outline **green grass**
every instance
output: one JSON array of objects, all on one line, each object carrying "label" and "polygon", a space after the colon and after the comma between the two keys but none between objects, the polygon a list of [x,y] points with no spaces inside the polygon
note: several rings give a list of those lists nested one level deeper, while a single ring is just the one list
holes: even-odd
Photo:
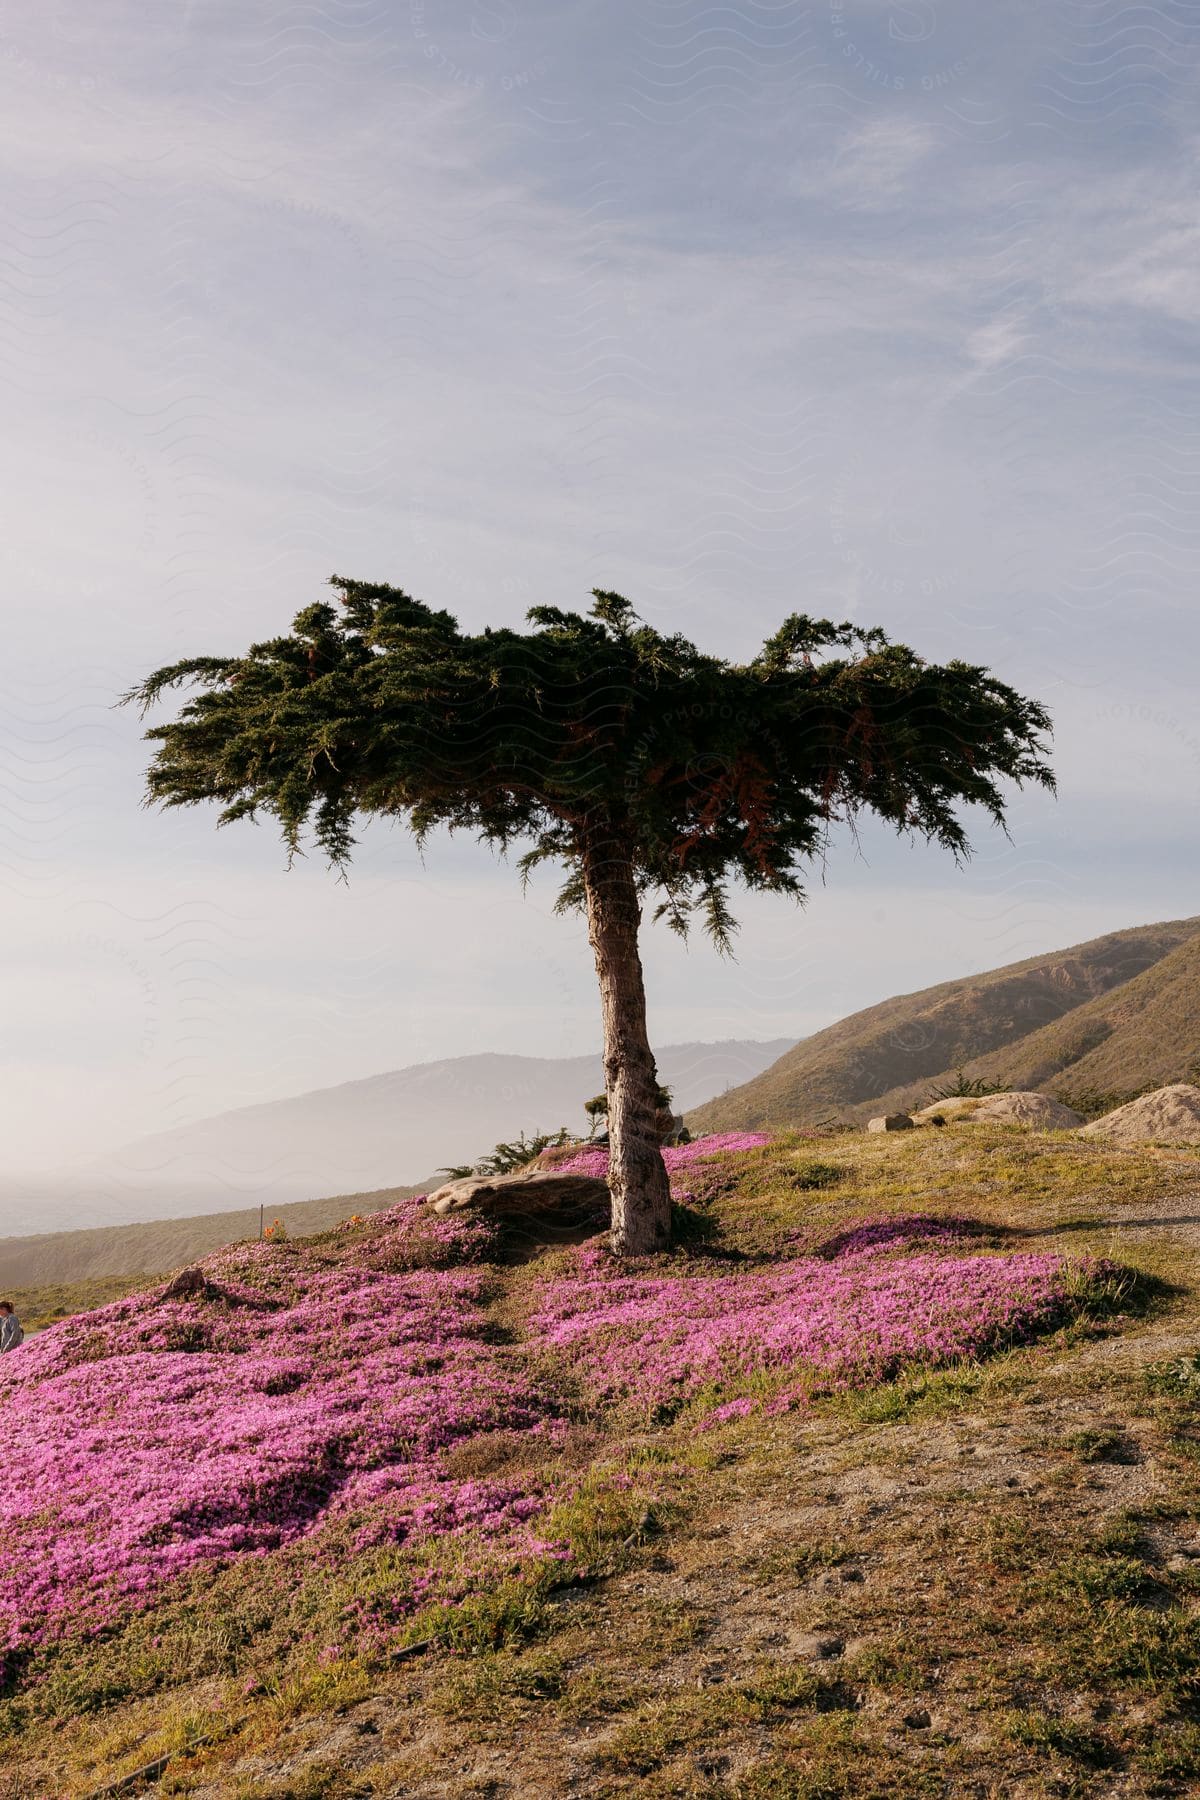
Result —
[{"label": "green grass", "polygon": [[1039,1711],[1023,1711],[1014,1714],[1009,1723],[1009,1732],[1014,1742],[1027,1745],[1042,1752],[1052,1752],[1098,1769],[1108,1768],[1120,1760],[1119,1753],[1109,1738],[1099,1731]]},{"label": "green grass", "polygon": [[15,1288],[1,1297],[10,1298],[27,1334],[38,1331],[55,1322],[82,1312],[94,1310],[154,1285],[163,1278],[143,1271],[124,1275],[97,1276],[72,1282],[63,1282]]}]

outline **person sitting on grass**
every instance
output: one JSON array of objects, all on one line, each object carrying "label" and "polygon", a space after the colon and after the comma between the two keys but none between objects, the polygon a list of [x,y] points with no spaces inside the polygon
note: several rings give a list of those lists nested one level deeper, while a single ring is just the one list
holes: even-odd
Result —
[{"label": "person sitting on grass", "polygon": [[5,1300],[0,1302],[0,1353],[14,1349],[22,1343],[24,1335],[22,1327],[11,1302]]}]

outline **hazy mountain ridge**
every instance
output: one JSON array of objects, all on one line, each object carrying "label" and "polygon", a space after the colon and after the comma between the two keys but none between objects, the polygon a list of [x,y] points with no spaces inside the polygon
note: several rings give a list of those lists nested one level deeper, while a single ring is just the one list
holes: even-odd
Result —
[{"label": "hazy mountain ridge", "polygon": [[[875,1113],[923,1103],[931,1089],[951,1080],[959,1069],[1014,1086],[1065,1088],[1111,1086],[1131,1093],[1165,1069],[1162,1080],[1174,1080],[1188,1021],[1200,1017],[1200,917],[1133,928],[889,1000],[861,1011],[798,1044],[757,1078],[693,1110],[687,1118],[692,1130],[750,1129],[817,1122],[830,1117],[860,1122]],[[1115,996],[1131,989],[1130,1026],[1145,995],[1158,991],[1164,969],[1171,999],[1161,1002],[1159,1024],[1166,1053],[1139,1052],[1128,1031],[1119,1045],[1116,1021],[1125,1015]],[[1193,968],[1196,1003],[1187,997]],[[1179,959],[1177,981],[1167,965]]]},{"label": "hazy mountain ridge", "polygon": [[[296,1236],[323,1230],[355,1212],[378,1210],[431,1185],[442,1165],[472,1159],[518,1131],[586,1126],[581,1103],[604,1086],[600,1055],[554,1060],[487,1053],[400,1069],[280,1101],[257,1104],[137,1141],[79,1185],[74,1203],[51,1188],[22,1190],[4,1209],[18,1228],[0,1240],[0,1285],[14,1288],[142,1271],[153,1274],[178,1267],[230,1242],[258,1235],[260,1205]],[[660,1072],[683,1107],[770,1064],[793,1039],[733,1040],[665,1046],[658,1054]],[[38,1212],[76,1205],[79,1226],[47,1230]],[[423,1130],[402,1142],[406,1119],[419,1116]],[[112,1224],[87,1217],[89,1205],[121,1220]]]},{"label": "hazy mountain ridge", "polygon": [[[322,1196],[343,1196],[422,1185],[442,1165],[474,1160],[500,1141],[526,1131],[587,1128],[582,1104],[605,1085],[600,1054],[554,1059],[483,1053],[408,1067],[287,1098],[230,1111],[138,1140],[81,1171],[7,1185],[0,1199],[0,1228],[9,1238],[236,1211],[277,1210]],[[742,1039],[665,1045],[657,1054],[660,1072],[681,1111],[765,1069],[794,1039],[782,1038],[760,1043]]]},{"label": "hazy mountain ridge", "polygon": [[[583,1102],[604,1086],[600,1054],[558,1059],[485,1053],[414,1065],[288,1098],[230,1111],[136,1141],[105,1160],[107,1167],[143,1174],[210,1168],[225,1179],[231,1172],[272,1187],[299,1183],[303,1191],[288,1198],[308,1198],[322,1191],[375,1188],[419,1180],[443,1163],[469,1161],[520,1130],[586,1129]],[[681,1111],[764,1068],[796,1040],[782,1038],[760,1044],[747,1040],[666,1045],[657,1054],[660,1077],[672,1090]]]}]

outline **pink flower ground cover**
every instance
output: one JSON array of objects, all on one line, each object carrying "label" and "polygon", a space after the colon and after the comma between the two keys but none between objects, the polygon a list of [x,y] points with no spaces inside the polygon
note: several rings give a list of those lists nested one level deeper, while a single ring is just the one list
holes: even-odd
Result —
[{"label": "pink flower ground cover", "polygon": [[827,1251],[737,1273],[699,1276],[623,1274],[602,1251],[586,1248],[577,1254],[578,1275],[549,1284],[530,1326],[530,1335],[573,1364],[595,1402],[632,1402],[652,1415],[693,1397],[711,1384],[803,1366],[827,1388],[885,1380],[912,1363],[941,1364],[971,1357],[1031,1335],[1062,1318],[1067,1303],[1067,1271],[1062,1259],[1051,1255],[964,1256],[965,1222],[916,1218],[869,1221],[836,1241]]},{"label": "pink flower ground cover", "polygon": [[543,1497],[496,1484],[450,1481],[440,1464],[446,1449],[494,1429],[543,1431],[549,1409],[513,1357],[487,1342],[481,1275],[464,1268],[385,1273],[361,1262],[403,1256],[414,1225],[411,1205],[366,1237],[357,1263],[321,1267],[306,1246],[257,1246],[211,1258],[204,1269],[219,1290],[214,1297],[176,1301],[141,1295],[52,1327],[0,1362],[0,1400],[9,1466],[21,1473],[0,1492],[0,1627],[8,1647],[37,1642],[78,1618],[97,1625],[195,1564],[277,1549],[338,1514],[370,1510],[378,1540],[482,1526],[496,1533],[513,1528],[546,1505]]},{"label": "pink flower ground cover", "polygon": [[[564,1364],[614,1427],[630,1405],[653,1417],[716,1384],[794,1370],[799,1387],[873,1381],[908,1365],[971,1357],[1057,1322],[1067,1308],[1068,1269],[1052,1255],[969,1255],[966,1221],[923,1219],[864,1221],[818,1249],[737,1270],[699,1257],[632,1267],[589,1245],[569,1255],[566,1274],[542,1283],[523,1343],[496,1343],[487,1308],[494,1274],[468,1266],[488,1254],[494,1229],[478,1219],[437,1219],[415,1200],[309,1243],[249,1245],[207,1260],[208,1291],[185,1299],[145,1293],[52,1327],[0,1360],[0,1412],[11,1479],[0,1485],[0,1651],[37,1647],[76,1627],[92,1632],[144,1605],[187,1572],[289,1548],[336,1559],[395,1543],[419,1545],[435,1580],[438,1539],[475,1532],[506,1566],[565,1552],[535,1535],[538,1519],[566,1489],[516,1458],[504,1479],[461,1479],[454,1453],[496,1431],[543,1451],[561,1429],[554,1391]],[[674,1164],[764,1141],[749,1134],[668,1150]],[[420,1597],[398,1588],[385,1611],[398,1618]],[[709,1410],[709,1421],[749,1408],[737,1397]]]},{"label": "pink flower ground cover", "polygon": [[[669,1174],[673,1175],[699,1160],[721,1154],[726,1154],[762,1147],[771,1141],[767,1134],[743,1132],[715,1134],[681,1145],[663,1147],[662,1154]],[[607,1176],[608,1152],[604,1147],[585,1148],[563,1161],[556,1160],[554,1166],[560,1172],[579,1173],[601,1178]]]}]

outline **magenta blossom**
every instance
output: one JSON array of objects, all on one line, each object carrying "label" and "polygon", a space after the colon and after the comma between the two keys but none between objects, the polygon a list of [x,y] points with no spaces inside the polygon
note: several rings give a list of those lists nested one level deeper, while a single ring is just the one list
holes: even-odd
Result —
[{"label": "magenta blossom", "polygon": [[[596,1415],[615,1407],[652,1417],[706,1393],[710,1425],[743,1416],[753,1404],[735,1388],[765,1376],[783,1404],[787,1386],[880,1381],[911,1365],[953,1362],[1026,1337],[1066,1316],[1069,1269],[1051,1255],[970,1255],[970,1222],[926,1217],[862,1220],[813,1254],[737,1269],[702,1261],[631,1270],[592,1243],[569,1255],[568,1273],[543,1284],[524,1343],[496,1342],[487,1273],[444,1264],[481,1259],[494,1239],[484,1220],[438,1217],[416,1199],[309,1243],[268,1243],[222,1251],[204,1263],[205,1293],[167,1300],[160,1289],[60,1323],[0,1359],[0,1394],[8,1462],[20,1475],[0,1488],[0,1658],[78,1627],[91,1632],[154,1600],[176,1577],[294,1546],[303,1555],[338,1557],[392,1544],[429,1545],[430,1572],[373,1599],[362,1628],[385,1633],[436,1597],[437,1542],[470,1534],[480,1548],[455,1559],[456,1581],[495,1579],[495,1569],[569,1555],[545,1533],[545,1515],[564,1491],[543,1453],[566,1428],[539,1370],[547,1356],[573,1370]],[[753,1145],[743,1133],[666,1152],[674,1161]],[[502,1436],[504,1474],[475,1474],[477,1440]]]},{"label": "magenta blossom", "polygon": [[[700,1160],[721,1154],[760,1148],[771,1141],[768,1134],[742,1132],[710,1135],[685,1144],[664,1147],[661,1154],[670,1175]],[[584,1148],[568,1159],[554,1162],[555,1170],[606,1178],[608,1166],[608,1150],[602,1147]]]},{"label": "magenta blossom", "polygon": [[627,1274],[598,1248],[576,1254],[578,1276],[548,1283],[529,1327],[531,1336],[575,1367],[595,1403],[631,1405],[650,1414],[673,1407],[714,1384],[795,1369],[812,1372],[823,1385],[843,1386],[888,1379],[908,1365],[945,1363],[976,1356],[1050,1326],[1066,1312],[1068,1271],[1061,1257],[1050,1255],[967,1256],[943,1251],[963,1238],[962,1222],[921,1219],[872,1221],[843,1237],[841,1252],[794,1259],[734,1274]]}]

